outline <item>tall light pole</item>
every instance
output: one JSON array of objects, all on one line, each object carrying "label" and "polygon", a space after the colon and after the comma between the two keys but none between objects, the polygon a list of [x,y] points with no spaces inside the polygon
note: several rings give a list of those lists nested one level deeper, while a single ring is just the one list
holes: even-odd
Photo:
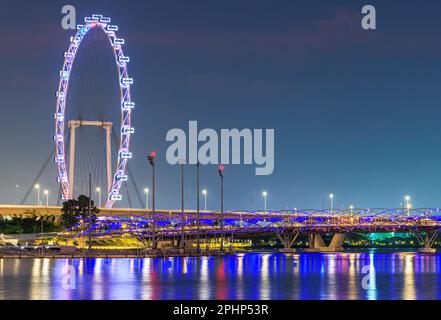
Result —
[{"label": "tall light pole", "polygon": [[[49,192],[48,190],[44,190],[44,195],[46,195],[46,205],[48,208],[49,204]],[[44,233],[44,222],[43,215],[40,220],[41,226],[41,233]]]},{"label": "tall light pole", "polygon": [[99,208],[103,207],[102,206],[102,193],[101,188],[98,187],[97,186],[96,191],[98,194],[98,200]]},{"label": "tall light pole", "polygon": [[224,230],[224,187],[223,180],[224,176],[223,175],[224,169],[225,169],[223,165],[220,165],[218,170],[220,178],[221,188],[220,193],[221,191],[221,198],[220,196],[221,204],[221,222],[220,224],[221,234],[220,253],[223,253]]},{"label": "tall light pole", "polygon": [[151,154],[147,157],[148,161],[152,167],[152,214],[151,218],[152,222],[152,248],[156,250],[156,234],[155,225],[156,221],[155,208],[156,193],[155,195],[155,184],[156,180],[155,173],[155,159],[157,155],[158,154],[154,151],[150,153]]},{"label": "tall light pole", "polygon": [[200,252],[200,243],[199,239],[200,227],[200,162],[198,161],[196,165],[197,173],[196,172],[197,186],[197,231],[197,254],[201,253]]},{"label": "tall light pole", "polygon": [[46,205],[48,208],[49,204],[49,191],[48,190],[44,190],[44,194],[46,197]]},{"label": "tall light pole", "polygon": [[92,246],[91,235],[93,223],[92,225],[92,217],[91,213],[92,205],[92,176],[90,172],[89,174],[89,182],[88,191],[89,195],[88,204],[88,249],[89,256],[91,251]]},{"label": "tall light pole", "polygon": [[146,200],[146,209],[148,212],[149,208],[149,194],[150,190],[147,188],[145,188],[144,191],[146,197],[145,202]]},{"label": "tall light pole", "polygon": [[185,212],[185,201],[184,180],[184,168],[186,161],[184,160],[180,160],[179,162],[180,166],[181,186],[181,235],[180,248],[182,249],[186,248],[184,246],[185,236],[184,234],[185,230],[184,226],[185,222],[185,216],[184,218]]},{"label": "tall light pole", "polygon": [[331,208],[330,207],[331,211],[331,214],[333,214],[333,203],[334,195],[335,194],[331,193],[329,195],[330,200],[330,204]]},{"label": "tall light pole", "polygon": [[206,213],[207,209],[207,191],[205,188],[202,192],[202,193],[204,196],[204,210]]},{"label": "tall light pole", "polygon": [[41,185],[37,184],[36,183],[35,188],[37,191],[37,206],[40,206],[40,186]]},{"label": "tall light pole", "polygon": [[14,205],[18,203],[18,195],[20,186],[17,184],[16,186],[15,184],[14,195]]}]

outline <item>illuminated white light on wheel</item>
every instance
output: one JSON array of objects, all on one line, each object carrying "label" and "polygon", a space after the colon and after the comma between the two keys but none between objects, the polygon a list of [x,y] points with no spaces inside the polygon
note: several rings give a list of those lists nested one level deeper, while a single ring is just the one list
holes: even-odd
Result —
[{"label": "illuminated white light on wheel", "polygon": [[118,31],[119,27],[116,25],[108,25],[107,28],[108,31]]},{"label": "illuminated white light on wheel", "polygon": [[123,45],[125,44],[125,40],[123,39],[121,39],[115,38],[113,42],[115,45]]},{"label": "illuminated white light on wheel", "polygon": [[133,102],[125,102],[123,106],[123,110],[125,111],[129,111],[135,108],[135,103]]},{"label": "illuminated white light on wheel", "polygon": [[127,87],[133,84],[134,82],[135,81],[131,78],[124,78],[121,80],[121,84],[125,87]]},{"label": "illuminated white light on wheel", "polygon": [[128,126],[126,126],[122,128],[122,134],[125,135],[134,134],[135,132],[135,128]]},{"label": "illuminated white light on wheel", "polygon": [[121,57],[120,56],[119,61],[121,64],[128,63],[130,62],[130,57]]},{"label": "illuminated white light on wheel", "polygon": [[54,136],[54,141],[59,142],[63,142],[64,140],[64,136],[62,135],[58,135]]},{"label": "illuminated white light on wheel", "polygon": [[60,75],[61,80],[65,80],[64,81],[69,79],[69,77],[70,73],[67,71],[62,71],[61,70]]},{"label": "illuminated white light on wheel", "polygon": [[110,197],[112,201],[120,201],[122,200],[122,196],[120,195],[111,195],[111,197]]},{"label": "illuminated white light on wheel", "polygon": [[119,173],[116,177],[117,180],[120,181],[124,182],[128,181],[128,176],[122,173],[120,175]]},{"label": "illuminated white light on wheel", "polygon": [[55,157],[55,163],[59,163],[64,162],[64,157],[65,156],[59,155]]},{"label": "illuminated white light on wheel", "polygon": [[124,159],[131,159],[133,156],[131,152],[121,152],[120,155],[121,158]]}]

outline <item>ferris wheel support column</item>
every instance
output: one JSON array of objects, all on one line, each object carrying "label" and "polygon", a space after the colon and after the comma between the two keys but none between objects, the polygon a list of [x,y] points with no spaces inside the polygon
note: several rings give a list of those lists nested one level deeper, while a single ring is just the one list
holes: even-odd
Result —
[{"label": "ferris wheel support column", "polygon": [[69,163],[69,181],[70,185],[69,192],[69,199],[74,199],[74,183],[75,161],[75,143],[76,129],[81,125],[76,121],[69,121],[68,125],[70,129],[70,149],[69,158],[70,156]]},{"label": "ferris wheel support column", "polygon": [[113,182],[112,172],[111,157],[111,134],[112,124],[108,123],[103,125],[106,131],[106,152],[107,172],[107,189],[109,193],[111,189]]}]

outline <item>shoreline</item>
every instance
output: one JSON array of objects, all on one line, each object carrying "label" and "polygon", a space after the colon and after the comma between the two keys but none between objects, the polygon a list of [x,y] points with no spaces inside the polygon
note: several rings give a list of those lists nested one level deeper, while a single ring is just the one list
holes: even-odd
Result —
[{"label": "shoreline", "polygon": [[267,253],[274,254],[297,255],[328,254],[346,254],[367,253],[371,251],[376,251],[377,254],[407,254],[436,254],[439,252],[426,253],[428,252],[418,252],[418,248],[370,248],[368,249],[348,249],[344,251],[336,252],[307,252],[300,249],[293,252],[281,252],[278,250],[263,250],[249,251],[227,252],[223,253],[215,252],[196,254],[176,254],[160,255],[128,253],[120,253],[116,252],[88,254],[83,253],[67,254],[28,254],[6,253],[0,253],[0,259],[6,259],[10,260],[15,259],[98,259],[126,259],[165,258],[185,258],[192,257],[196,258],[201,257],[216,257],[233,255],[238,254],[263,254]]}]

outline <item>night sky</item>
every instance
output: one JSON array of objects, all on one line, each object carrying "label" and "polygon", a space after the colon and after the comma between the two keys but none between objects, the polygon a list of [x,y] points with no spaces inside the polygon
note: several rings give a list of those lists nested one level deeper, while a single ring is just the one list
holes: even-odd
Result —
[{"label": "night sky", "polygon": [[[269,191],[268,206],[275,209],[296,208],[322,208],[322,194],[335,193],[335,207],[399,207],[404,195],[409,194],[415,207],[441,207],[441,89],[441,34],[441,1],[293,1],[182,0],[170,1],[2,1],[0,16],[1,49],[0,53],[1,133],[0,203],[19,202],[53,148],[55,96],[64,53],[74,32],[61,29],[61,7],[69,3],[76,7],[78,20],[95,13],[111,17],[120,27],[119,36],[126,39],[125,51],[132,61],[129,66],[130,75],[134,78],[133,97],[137,104],[134,114],[133,158],[130,164],[140,191],[150,184],[150,172],[145,156],[152,150],[158,150],[157,206],[161,208],[180,208],[179,168],[166,164],[166,132],[173,128],[187,129],[189,120],[198,120],[200,128],[264,128],[275,128],[275,170],[272,176],[255,176],[255,166],[227,166],[225,174],[226,209],[261,209],[263,205],[262,190]],[[208,189],[208,209],[219,209],[217,166],[209,166],[201,169],[201,186]],[[361,28],[361,7],[372,3],[377,9],[377,31],[366,31]],[[52,161],[38,183],[51,191],[51,202],[56,203],[55,194],[57,189],[55,165]],[[187,208],[195,208],[195,167],[186,167]],[[134,206],[141,207],[131,183],[129,188]],[[27,203],[34,203],[36,197],[33,191]]]}]

